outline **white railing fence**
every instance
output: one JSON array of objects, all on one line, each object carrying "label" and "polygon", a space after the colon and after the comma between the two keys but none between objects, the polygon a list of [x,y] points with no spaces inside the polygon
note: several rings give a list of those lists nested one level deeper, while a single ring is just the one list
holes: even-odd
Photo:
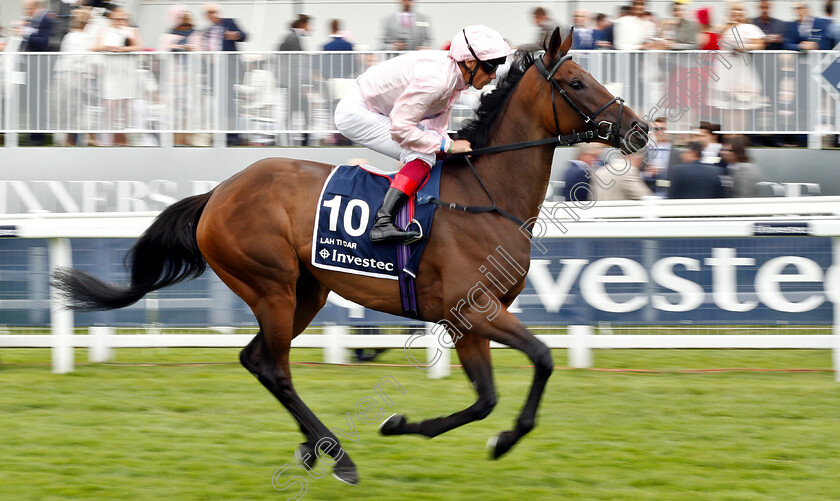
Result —
[{"label": "white railing fence", "polygon": [[[128,54],[92,53],[0,53],[0,132],[6,133],[6,146],[16,146],[18,133],[98,134],[87,139],[104,145],[114,141],[114,134],[132,134],[138,145],[188,144],[225,146],[225,133],[245,134],[249,142],[279,145],[333,143],[339,140],[332,118],[336,103],[346,93],[355,78],[372,65],[398,54],[386,52],[259,52],[236,53],[190,52],[186,53],[144,52]],[[757,134],[840,134],[840,94],[821,74],[840,52],[824,51],[803,52],[765,51],[742,54],[689,51],[577,51],[574,59],[643,117],[667,116],[671,132],[692,132],[701,119],[719,123],[725,132]],[[453,110],[450,129],[458,130],[463,120],[472,117],[480,92],[466,90]]]},{"label": "white railing fence", "polygon": [[[674,328],[663,328],[664,334],[614,333],[602,326],[569,325],[565,334],[546,334],[539,337],[551,347],[569,349],[569,367],[591,367],[593,349],[662,348],[832,349],[836,379],[840,382],[840,303],[835,283],[840,259],[840,196],[777,200],[770,204],[764,199],[705,201],[658,201],[640,205],[623,202],[604,202],[588,210],[579,210],[572,216],[572,209],[562,204],[546,204],[535,231],[535,240],[566,238],[584,239],[609,237],[614,239],[748,237],[758,236],[757,225],[771,220],[773,224],[807,224],[809,236],[831,238],[831,270],[825,277],[827,299],[833,302],[833,326],[813,334],[800,331],[766,334],[742,334],[743,328],[702,328],[704,332],[674,334]],[[201,334],[167,333],[172,329],[155,327],[154,334],[117,334],[110,325],[92,327],[87,335],[74,335],[73,313],[62,308],[60,299],[53,291],[50,295],[50,335],[25,335],[0,332],[0,347],[39,347],[52,349],[54,373],[73,371],[73,350],[77,347],[89,348],[93,361],[107,360],[111,349],[129,347],[238,347],[246,345],[252,335],[231,333]],[[31,214],[0,217],[0,227],[6,236],[27,239],[48,239],[49,269],[73,265],[69,238],[136,238],[150,224],[155,214]],[[442,377],[449,372],[450,345],[439,329],[426,325],[423,336],[389,335],[348,335],[348,326],[326,325],[323,334],[304,334],[295,339],[293,347],[323,348],[327,363],[347,362],[346,350],[352,348],[403,348],[420,365],[429,363],[429,377]],[[769,218],[773,213],[787,216]],[[724,217],[727,212],[738,215]],[[715,330],[723,333],[707,334]],[[152,301],[146,300],[147,309]]]},{"label": "white railing fence", "polygon": [[[569,325],[566,334],[539,334],[543,329],[538,327],[533,329],[539,339],[552,349],[567,349],[566,366],[573,368],[589,368],[594,366],[593,350],[608,349],[797,349],[832,350],[835,372],[840,365],[840,336],[826,333],[806,333],[824,329],[792,328],[792,334],[773,333],[773,328],[755,328],[748,334],[733,334],[730,327],[705,329],[718,334],[674,334],[672,328],[661,334],[614,334],[609,326]],[[53,373],[66,373],[74,370],[74,348],[86,348],[90,363],[105,363],[115,360],[114,349],[130,348],[243,348],[252,339],[253,334],[217,334],[195,329],[161,329],[149,327],[155,333],[119,334],[117,329],[107,326],[92,326],[87,328],[87,334],[0,334],[0,348],[50,348],[53,354]],[[292,340],[292,348],[311,348],[323,350],[323,362],[333,364],[350,364],[349,350],[381,348],[402,350],[408,363],[427,371],[430,378],[441,378],[450,375],[453,358],[451,337],[440,338],[440,328],[431,323],[406,335],[386,334],[377,335],[351,334],[351,327],[336,325],[323,326],[321,334],[304,333]],[[507,349],[504,345],[491,341],[491,349]]]}]

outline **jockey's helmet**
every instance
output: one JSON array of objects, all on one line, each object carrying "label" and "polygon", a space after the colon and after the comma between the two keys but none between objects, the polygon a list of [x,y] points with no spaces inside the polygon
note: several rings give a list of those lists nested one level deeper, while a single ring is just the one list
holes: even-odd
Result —
[{"label": "jockey's helmet", "polygon": [[[453,37],[450,48],[450,56],[470,73],[470,86],[479,66],[489,75],[496,71],[498,66],[504,63],[508,55],[514,52],[509,45],[496,30],[483,25],[472,25],[464,28]],[[463,62],[477,60],[480,64],[470,70]]]}]

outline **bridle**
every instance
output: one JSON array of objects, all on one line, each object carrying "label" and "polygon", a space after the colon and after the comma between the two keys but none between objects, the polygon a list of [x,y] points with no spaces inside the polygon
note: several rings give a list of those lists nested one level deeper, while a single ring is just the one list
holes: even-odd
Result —
[{"label": "bridle", "polygon": [[[435,197],[428,197],[427,201],[453,210],[471,213],[480,213],[495,212],[508,219],[530,232],[530,225],[498,206],[470,160],[472,156],[510,151],[546,145],[559,146],[569,146],[584,142],[589,143],[596,139],[607,141],[613,141],[616,148],[621,148],[621,137],[619,131],[625,101],[619,97],[615,97],[598,109],[595,113],[588,115],[581,110],[553,77],[565,61],[571,60],[572,55],[564,55],[554,65],[550,71],[546,67],[540,54],[535,59],[535,64],[539,72],[552,85],[552,109],[557,135],[549,138],[487,147],[453,155],[454,156],[463,156],[492,205],[488,206],[469,206],[443,201]],[[560,135],[560,130],[555,97],[559,93],[571,108],[584,120],[587,130],[564,135]],[[616,102],[620,105],[616,123],[604,121],[596,123],[595,119],[611,105]]]},{"label": "bridle", "polygon": [[[619,131],[624,105],[624,100],[619,97],[615,97],[589,116],[572,100],[557,80],[553,78],[556,73],[565,62],[572,59],[572,55],[567,54],[561,57],[550,70],[546,66],[541,55],[535,56],[535,64],[540,74],[551,84],[553,91],[551,95],[553,116],[555,124],[556,135],[560,135],[560,129],[556,105],[555,95],[558,94],[564,98],[567,103],[584,121],[588,131],[592,131],[597,138],[610,142],[618,149],[621,145],[621,139]],[[619,108],[616,122],[601,121],[596,124],[595,119],[612,104],[618,102]],[[591,140],[582,139],[574,142],[590,142]]]},{"label": "bridle", "polygon": [[[552,111],[555,124],[556,136],[548,138],[493,146],[476,149],[469,152],[455,155],[470,157],[547,145],[560,146],[571,146],[584,142],[588,143],[598,139],[611,142],[611,146],[621,149],[620,125],[624,107],[624,100],[619,97],[615,97],[598,109],[595,113],[588,115],[571,99],[567,93],[553,77],[565,61],[571,60],[572,55],[566,55],[560,58],[549,72],[542,58],[543,52],[534,57],[534,62],[541,76],[551,83],[552,91]],[[561,135],[555,97],[556,94],[560,94],[571,108],[584,120],[587,129],[582,132],[573,131],[569,134]],[[611,105],[616,102],[620,105],[616,122],[601,121],[596,124],[595,119]]]}]

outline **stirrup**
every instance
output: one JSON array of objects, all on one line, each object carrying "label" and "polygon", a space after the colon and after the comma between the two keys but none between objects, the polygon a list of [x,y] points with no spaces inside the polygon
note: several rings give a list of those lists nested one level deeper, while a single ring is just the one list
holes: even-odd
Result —
[{"label": "stirrup", "polygon": [[408,237],[403,243],[406,245],[410,245],[424,239],[423,229],[420,223],[416,219],[412,219],[403,231],[412,231],[411,229],[412,225],[416,225],[419,235],[417,236]]}]

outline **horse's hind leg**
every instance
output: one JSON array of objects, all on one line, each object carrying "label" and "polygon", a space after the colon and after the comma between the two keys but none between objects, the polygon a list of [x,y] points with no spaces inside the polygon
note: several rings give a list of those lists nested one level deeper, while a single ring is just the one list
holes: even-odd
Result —
[{"label": "horse's hind leg", "polygon": [[475,403],[463,410],[444,417],[429,419],[415,423],[407,422],[404,416],[398,414],[390,417],[381,425],[380,432],[385,435],[418,434],[429,437],[433,437],[471,422],[484,419],[494,408],[497,400],[494,385],[490,356],[489,341],[473,334],[467,333],[455,342],[455,347],[464,369],[478,395]]},{"label": "horse's hind leg", "polygon": [[[271,298],[262,298],[254,309],[261,328],[259,334],[241,351],[240,358],[243,365],[256,376],[259,380],[286,408],[298,423],[313,456],[300,458],[304,466],[311,467],[314,463],[314,455],[318,448],[335,460],[334,476],[345,483],[358,484],[358,477],[355,466],[340,445],[339,441],[302,401],[296,392],[292,384],[289,366],[289,353],[291,341],[295,334],[295,327],[304,324],[300,316],[296,314],[296,299],[294,287],[287,287],[283,294],[273,294]],[[314,316],[311,305],[302,305],[305,312],[302,316]],[[319,471],[312,471],[310,474],[317,475]]]},{"label": "horse's hind leg", "polygon": [[[300,268],[301,275],[298,279],[296,290],[297,306],[294,313],[293,337],[296,337],[305,330],[326,302],[329,291],[318,282],[304,266]],[[318,455],[316,451],[317,441],[307,436],[307,440],[300,444],[295,456],[307,469],[312,470],[316,463]],[[302,433],[307,434],[302,428]]]}]

